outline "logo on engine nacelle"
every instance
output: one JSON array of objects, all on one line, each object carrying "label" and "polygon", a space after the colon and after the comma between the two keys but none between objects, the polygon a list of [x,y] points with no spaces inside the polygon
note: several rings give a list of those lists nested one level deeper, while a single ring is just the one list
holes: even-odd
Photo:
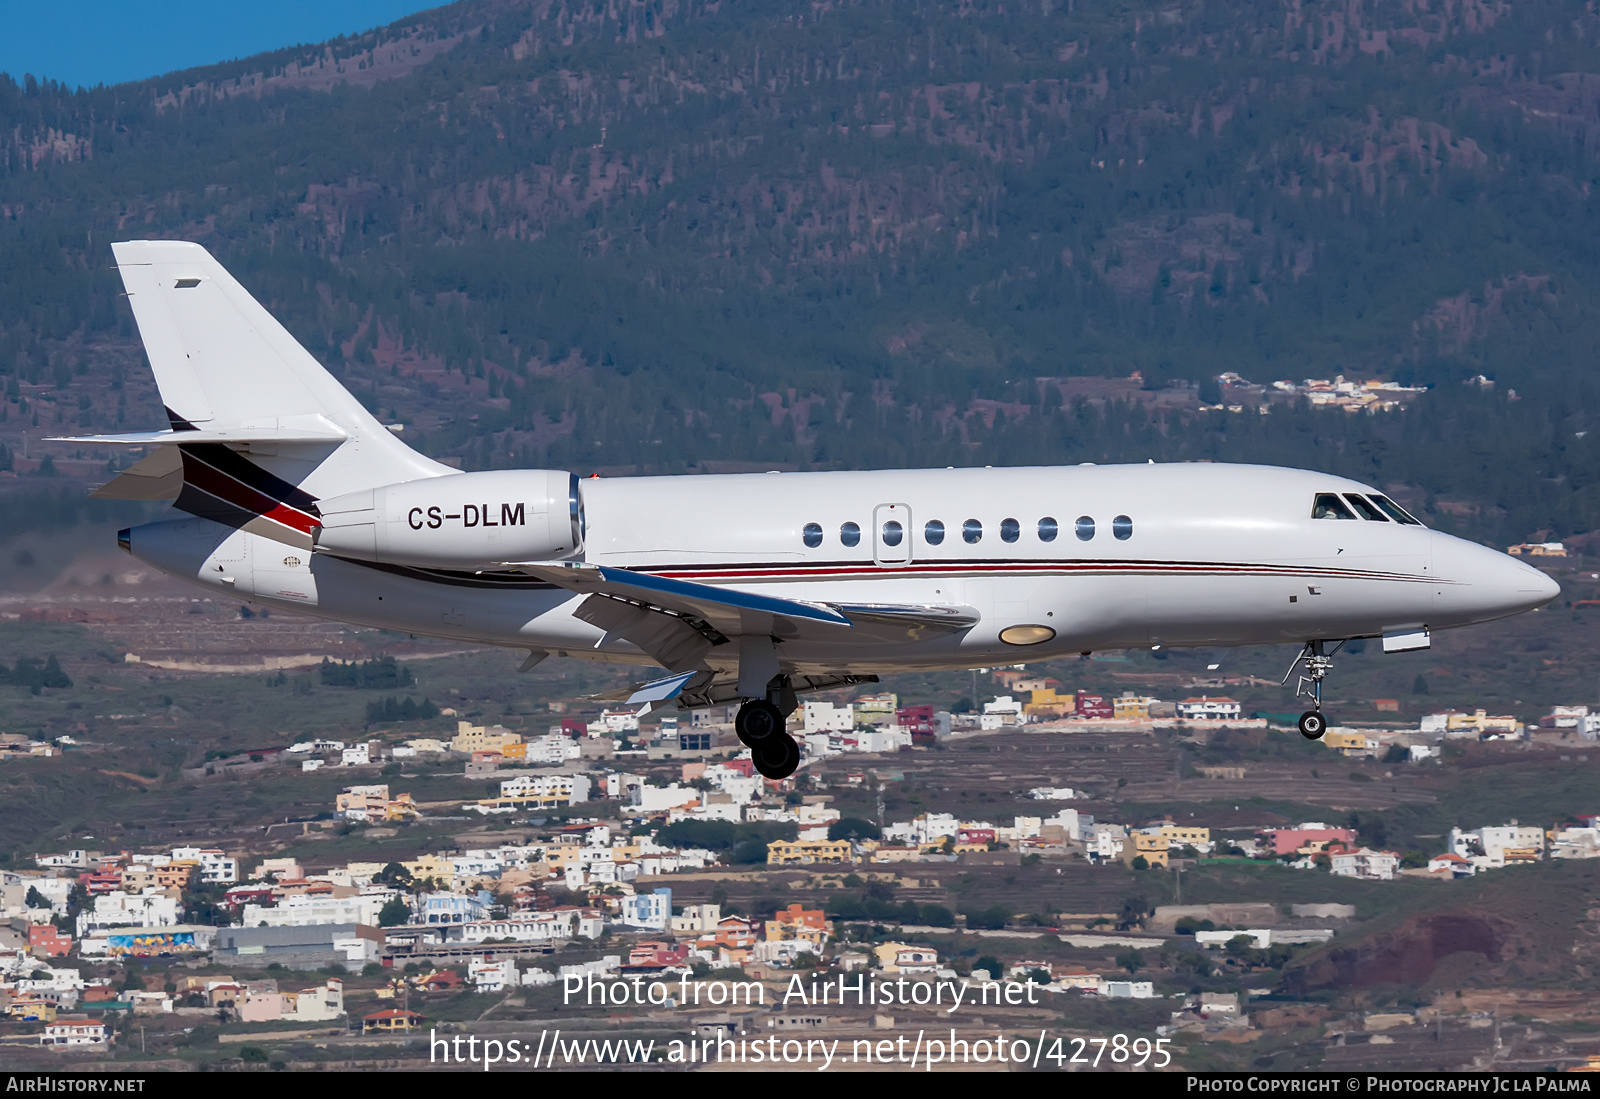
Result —
[{"label": "logo on engine nacelle", "polygon": [[408,524],[413,530],[441,528],[446,521],[459,521],[464,528],[480,527],[526,526],[525,503],[519,502],[515,504],[505,503],[500,504],[499,521],[494,520],[491,504],[464,504],[460,512],[447,514],[438,505],[426,508],[414,507],[408,513]]}]

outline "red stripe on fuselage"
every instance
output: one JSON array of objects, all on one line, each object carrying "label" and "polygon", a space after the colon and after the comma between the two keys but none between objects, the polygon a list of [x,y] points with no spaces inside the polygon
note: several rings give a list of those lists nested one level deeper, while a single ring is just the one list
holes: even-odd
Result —
[{"label": "red stripe on fuselage", "polygon": [[1411,574],[1282,565],[1215,562],[1098,561],[974,563],[953,562],[879,566],[853,565],[717,567],[695,568],[673,567],[637,570],[668,578],[704,582],[752,580],[836,580],[920,576],[971,575],[987,576],[1008,575],[1074,574],[1213,575],[1248,575],[1335,579],[1355,579],[1426,583],[1449,583],[1431,577]]},{"label": "red stripe on fuselage", "polygon": [[219,470],[193,455],[184,453],[184,478],[186,483],[232,506],[251,513],[269,518],[283,525],[307,534],[320,523],[318,519],[289,506]]}]

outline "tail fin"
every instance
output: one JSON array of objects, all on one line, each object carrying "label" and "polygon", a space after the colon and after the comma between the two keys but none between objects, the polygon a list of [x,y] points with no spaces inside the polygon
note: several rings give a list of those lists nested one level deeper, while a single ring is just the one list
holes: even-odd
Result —
[{"label": "tail fin", "polygon": [[319,498],[457,472],[412,451],[365,410],[203,247],[183,241],[134,241],[112,245],[172,430],[83,438],[69,441],[158,447],[152,454],[94,493],[107,498],[155,500],[174,497],[179,509],[310,551]]},{"label": "tail fin", "polygon": [[295,487],[304,501],[454,471],[411,450],[382,425],[289,334],[201,245],[183,241],[128,241],[112,247],[174,435],[193,432],[220,451],[231,442],[249,450],[248,459],[276,480]]}]

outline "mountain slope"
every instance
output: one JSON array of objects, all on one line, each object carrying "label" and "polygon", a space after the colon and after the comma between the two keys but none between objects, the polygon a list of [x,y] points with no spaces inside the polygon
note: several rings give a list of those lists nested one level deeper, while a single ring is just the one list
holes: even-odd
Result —
[{"label": "mountain slope", "polygon": [[[1593,186],[1600,126],[1599,16],[1578,3],[1058,3],[697,3],[459,3],[366,35],[111,89],[0,86],[0,365],[17,383],[0,435],[60,418],[94,428],[157,422],[105,245],[126,235],[184,235],[211,248],[374,408],[405,421],[427,451],[477,467],[523,464],[649,470],[1180,459],[1260,460],[1319,466],[1389,484],[1444,525],[1503,540],[1600,528],[1600,437],[1586,434],[1595,381],[1582,359],[1600,335]],[[1196,411],[1225,370],[1256,380],[1377,376],[1436,386],[1405,412],[1367,418],[1275,404],[1268,415]],[[1137,373],[1139,383],[1105,391],[1072,380]],[[1482,372],[1495,389],[1457,384]]]}]

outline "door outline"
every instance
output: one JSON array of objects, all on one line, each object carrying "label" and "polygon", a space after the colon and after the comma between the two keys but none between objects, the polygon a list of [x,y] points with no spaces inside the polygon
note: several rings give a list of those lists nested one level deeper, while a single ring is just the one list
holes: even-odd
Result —
[{"label": "door outline", "polygon": [[[879,567],[891,567],[907,565],[912,562],[912,525],[910,507],[902,503],[878,505],[874,508],[872,530],[873,560]],[[905,533],[900,546],[886,546],[882,539],[882,530],[884,523],[892,519],[901,523]]]}]

